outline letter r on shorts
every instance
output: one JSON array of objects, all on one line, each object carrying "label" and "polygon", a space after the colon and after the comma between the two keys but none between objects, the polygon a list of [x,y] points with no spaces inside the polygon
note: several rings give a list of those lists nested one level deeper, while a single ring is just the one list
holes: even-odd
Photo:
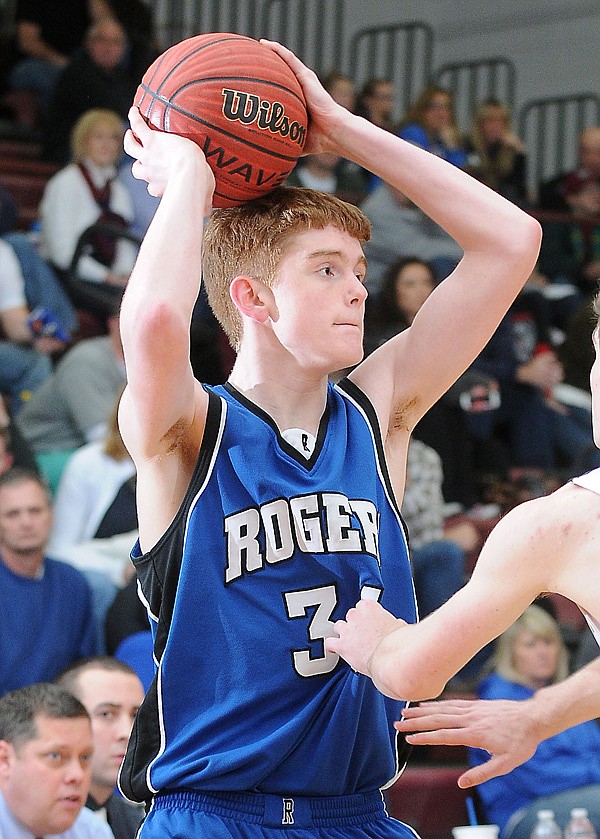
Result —
[{"label": "letter r on shorts", "polygon": [[294,800],[290,798],[283,798],[282,801],[283,808],[282,815],[282,825],[290,825],[294,824]]}]

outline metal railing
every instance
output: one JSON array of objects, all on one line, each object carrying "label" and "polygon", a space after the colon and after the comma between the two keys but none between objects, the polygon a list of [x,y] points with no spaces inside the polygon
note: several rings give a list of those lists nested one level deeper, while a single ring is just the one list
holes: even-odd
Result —
[{"label": "metal railing", "polygon": [[437,70],[435,80],[437,84],[453,92],[457,124],[464,133],[469,130],[473,113],[478,104],[492,97],[505,104],[512,110],[515,104],[516,84],[516,72],[513,62],[500,56],[478,60],[445,64]]},{"label": "metal railing", "polygon": [[600,125],[600,99],[595,93],[581,93],[572,95],[532,100],[523,106],[519,115],[519,132],[528,152],[528,187],[535,191],[540,183],[561,172],[575,167],[578,156],[578,141],[581,131],[588,127]]},{"label": "metal railing", "polygon": [[413,100],[428,83],[431,77],[433,46],[433,31],[429,26],[421,22],[414,22],[364,29],[355,33],[350,42],[350,73],[358,89],[366,82],[373,78],[385,78],[393,82],[395,93],[395,117],[399,119]]}]

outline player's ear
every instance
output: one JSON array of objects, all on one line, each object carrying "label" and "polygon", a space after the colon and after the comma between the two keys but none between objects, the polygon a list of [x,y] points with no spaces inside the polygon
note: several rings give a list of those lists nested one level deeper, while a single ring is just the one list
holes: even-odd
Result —
[{"label": "player's ear", "polygon": [[265,285],[262,281],[252,277],[241,275],[233,279],[230,285],[230,296],[241,315],[262,323],[266,321],[275,314],[275,303],[273,295],[269,287]]},{"label": "player's ear", "polygon": [[11,743],[10,743],[5,740],[0,740],[0,778],[6,778],[10,775],[10,771],[15,755],[14,748]]}]

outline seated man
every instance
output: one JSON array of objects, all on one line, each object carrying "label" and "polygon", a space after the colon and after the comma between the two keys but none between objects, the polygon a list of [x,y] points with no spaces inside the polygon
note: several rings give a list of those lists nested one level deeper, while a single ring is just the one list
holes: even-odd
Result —
[{"label": "seated man", "polygon": [[574,170],[562,173],[539,186],[539,209],[551,213],[561,213],[573,217],[573,222],[544,219],[544,234],[540,256],[541,271],[553,280],[574,282],[581,292],[588,294],[594,291],[600,271],[600,125],[583,130],[579,136],[578,163]]},{"label": "seated man", "polygon": [[66,461],[76,448],[102,437],[117,395],[125,380],[123,354],[120,340],[118,318],[116,314],[108,319],[109,335],[80,341],[62,357],[51,375],[19,413],[18,424],[19,430],[34,450],[38,464],[52,490],[56,487]]},{"label": "seated man", "polygon": [[371,237],[364,250],[369,266],[367,286],[371,294],[378,294],[387,268],[401,256],[414,255],[432,264],[438,281],[446,277],[464,254],[462,249],[448,233],[396,188],[383,182],[371,193],[361,205],[362,210],[371,223]]},{"label": "seated man", "polygon": [[143,687],[137,675],[129,666],[114,658],[106,656],[85,659],[64,671],[56,681],[58,685],[72,694],[83,703],[91,718],[94,752],[91,764],[92,769],[91,784],[86,807],[104,816],[116,839],[134,839],[144,813],[141,808],[126,801],[115,789],[118,773],[137,711],[144,697]]},{"label": "seated man", "polygon": [[48,558],[44,553],[51,526],[51,507],[47,489],[43,481],[35,472],[16,467],[0,476],[0,611],[3,616],[0,632],[0,694],[40,681],[52,680],[62,669],[80,658],[95,654],[98,647],[98,636],[92,605],[92,594],[82,574],[67,564]]},{"label": "seated man", "polygon": [[25,839],[49,835],[62,839],[112,839],[113,835],[108,826],[83,807],[90,784],[93,744],[89,717],[83,705],[69,693],[55,685],[40,683],[9,693],[0,699],[0,836],[12,839]]}]

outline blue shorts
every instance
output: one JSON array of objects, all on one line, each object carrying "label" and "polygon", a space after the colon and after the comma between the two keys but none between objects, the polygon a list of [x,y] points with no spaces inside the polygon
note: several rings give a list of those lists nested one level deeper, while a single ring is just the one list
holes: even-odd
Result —
[{"label": "blue shorts", "polygon": [[310,839],[399,839],[418,839],[417,834],[408,826],[390,817],[386,812],[381,792],[327,798],[287,797],[249,793],[204,793],[189,791],[177,791],[156,796],[139,834],[139,839]]}]

